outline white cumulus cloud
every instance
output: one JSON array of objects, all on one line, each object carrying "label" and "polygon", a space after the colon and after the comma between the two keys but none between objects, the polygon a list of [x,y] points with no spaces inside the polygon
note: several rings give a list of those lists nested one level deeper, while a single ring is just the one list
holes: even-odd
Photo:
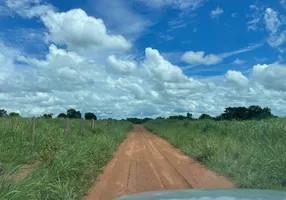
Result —
[{"label": "white cumulus cloud", "polygon": [[215,18],[220,17],[218,16],[224,13],[224,10],[218,6],[217,7],[216,9],[211,11],[210,16],[213,18]]},{"label": "white cumulus cloud", "polygon": [[233,63],[233,64],[240,65],[245,63],[245,61],[244,60],[236,59]]},{"label": "white cumulus cloud", "polygon": [[261,65],[259,64],[254,66],[253,69],[252,77],[254,81],[260,84],[266,88],[268,89],[280,91],[286,91],[286,78],[285,80],[286,72],[286,66],[275,63],[270,65],[263,64],[265,65]]},{"label": "white cumulus cloud", "polygon": [[[82,10],[78,9],[65,12],[56,12],[53,8],[36,14],[27,15],[34,7],[30,5],[29,9],[21,9],[27,12],[23,17],[38,17],[47,29],[47,37],[52,44],[46,43],[48,50],[45,56],[37,57],[31,55],[22,56],[20,50],[6,46],[4,42],[0,42],[0,94],[1,108],[19,112],[24,116],[33,116],[45,113],[58,113],[63,112],[72,107],[83,112],[95,112],[100,117],[122,118],[135,116],[140,117],[148,117],[165,116],[190,112],[197,116],[203,113],[214,115],[220,114],[227,106],[248,106],[253,104],[270,107],[275,114],[286,115],[286,85],[285,81],[286,71],[285,65],[275,63],[268,65],[255,65],[248,76],[239,71],[229,70],[224,76],[214,77],[195,77],[191,74],[185,75],[181,68],[168,60],[155,48],[145,48],[145,54],[135,59],[133,54],[126,50],[131,48],[130,42],[122,36],[111,34],[101,19],[89,16]],[[220,63],[222,59],[258,48],[260,44],[217,55],[213,54],[207,54],[203,51],[196,52],[192,51],[186,52],[181,59],[192,65],[210,65]],[[189,4],[182,5],[183,1],[177,1],[182,8]],[[34,2],[35,6],[47,5],[40,3]],[[16,3],[13,9],[17,8]],[[195,0],[190,2],[200,2]]]},{"label": "white cumulus cloud", "polygon": [[58,13],[51,11],[46,15],[41,16],[42,21],[49,30],[47,37],[48,40],[57,44],[66,44],[72,47],[87,47],[91,46],[115,49],[121,49],[126,50],[131,47],[131,43],[124,38],[123,36],[119,35],[112,35],[108,34],[105,26],[103,20],[88,16],[83,10],[79,9],[75,9],[66,12]]},{"label": "white cumulus cloud", "polygon": [[129,73],[135,71],[137,67],[137,63],[133,61],[126,60],[122,60],[118,59],[113,55],[109,56],[107,60],[107,64],[112,68],[120,72],[125,73]]},{"label": "white cumulus cloud", "polygon": [[225,76],[225,79],[228,83],[233,84],[240,87],[244,87],[248,86],[249,82],[247,77],[242,74],[242,73],[238,71],[228,70]]},{"label": "white cumulus cloud", "polygon": [[158,50],[150,48],[146,48],[145,53],[146,53],[146,57],[143,64],[144,67],[154,80],[155,79],[159,79],[160,81],[167,82],[179,82],[183,81],[187,79],[180,68],[177,66],[173,65],[168,61],[163,58],[158,51]]},{"label": "white cumulus cloud", "polygon": [[136,70],[126,76],[119,71],[110,73],[107,66],[73,52],[51,45],[45,59],[38,59],[26,57],[20,57],[20,61],[26,66],[20,70],[18,64],[14,64],[13,59],[7,59],[1,52],[0,61],[1,65],[0,78],[0,86],[1,90],[0,99],[3,107],[10,111],[21,111],[21,115],[28,116],[39,115],[45,113],[56,113],[65,112],[68,108],[73,107],[84,112],[93,111],[100,117],[114,117],[118,118],[132,116],[164,116],[181,113],[192,112],[196,116],[202,113],[219,114],[226,106],[245,106],[255,104],[271,107],[275,114],[283,114],[283,110],[286,110],[286,84],[285,80],[286,66],[277,64],[267,65],[255,65],[249,78],[238,71],[228,71],[225,76],[220,78],[216,81],[208,78],[197,79],[186,76],[180,68],[166,60],[156,49],[146,48],[145,58],[138,62],[130,60],[115,58],[120,64],[128,62],[136,63]]},{"label": "white cumulus cloud", "polygon": [[205,52],[201,51],[196,52],[192,51],[188,51],[182,56],[182,60],[192,65],[211,65],[220,63],[222,60],[223,59],[218,56],[213,54],[205,55]]}]

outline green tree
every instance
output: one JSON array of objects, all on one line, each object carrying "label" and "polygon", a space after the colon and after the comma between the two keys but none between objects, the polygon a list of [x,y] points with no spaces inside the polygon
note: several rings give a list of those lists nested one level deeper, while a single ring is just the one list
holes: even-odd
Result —
[{"label": "green tree", "polygon": [[41,117],[43,118],[50,119],[54,116],[53,115],[52,113],[48,114],[45,114]]},{"label": "green tree", "polygon": [[9,117],[20,117],[20,114],[15,112],[11,112],[10,114],[9,112]]},{"label": "green tree", "polygon": [[268,118],[273,117],[273,114],[271,113],[271,109],[267,108],[269,107],[262,108],[259,106],[250,106],[248,109],[248,113],[249,117],[247,118],[252,119],[264,119]]},{"label": "green tree", "polygon": [[182,115],[174,115],[176,116],[171,116],[167,119],[178,120],[182,120],[187,119],[187,117]]},{"label": "green tree", "polygon": [[60,113],[57,117],[58,118],[66,118],[68,116],[64,113]]},{"label": "green tree", "polygon": [[272,117],[274,117],[271,111],[268,107],[264,108],[262,108],[259,106],[251,106],[247,108],[245,107],[229,107],[225,109],[224,113],[223,113],[219,116],[215,118],[218,120],[257,120],[264,119]]},{"label": "green tree", "polygon": [[132,122],[134,124],[142,124],[153,119],[149,118],[146,118],[142,119],[138,118],[128,118],[125,120]]},{"label": "green tree", "polygon": [[213,119],[210,115],[206,114],[202,114],[199,118],[199,120],[208,119]]},{"label": "green tree", "polygon": [[86,113],[85,114],[85,119],[87,120],[91,120],[92,119],[97,120],[97,118],[95,114],[90,112]]},{"label": "green tree", "polygon": [[8,115],[6,110],[2,109],[0,109],[0,117],[7,117]]},{"label": "green tree", "polygon": [[81,111],[77,111],[74,109],[71,109],[67,110],[67,116],[68,118],[77,119],[81,119],[82,117],[81,113],[79,112]]},{"label": "green tree", "polygon": [[189,113],[187,113],[187,119],[191,120],[192,118],[193,120],[193,115]]}]

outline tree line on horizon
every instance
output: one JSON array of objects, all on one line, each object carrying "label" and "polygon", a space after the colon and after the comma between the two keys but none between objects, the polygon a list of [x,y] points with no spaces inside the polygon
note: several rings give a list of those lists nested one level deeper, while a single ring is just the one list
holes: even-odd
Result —
[{"label": "tree line on horizon", "polygon": [[[82,119],[82,115],[81,112],[74,109],[68,109],[66,113],[61,113],[56,117],[59,118],[63,118],[78,119]],[[21,117],[19,113],[13,112],[9,113],[4,109],[0,109],[0,117]],[[92,112],[88,112],[84,114],[84,119],[89,120],[93,119],[96,120],[97,120],[97,116],[93,113]],[[44,114],[41,116],[36,118],[52,119],[54,114],[52,113],[48,113],[50,114]]]},{"label": "tree line on horizon", "polygon": [[[271,109],[267,107],[263,108],[261,106],[253,105],[252,106],[246,107],[231,107],[225,108],[224,112],[218,116],[214,117],[208,114],[201,114],[198,118],[194,118],[192,114],[188,113],[187,114],[186,116],[182,115],[177,115],[166,117],[158,117],[155,119],[160,120],[166,119],[171,120],[204,120],[206,119],[219,121],[224,120],[228,120],[232,121],[235,120],[239,121],[244,120],[259,120],[271,118],[279,118],[271,113]],[[127,118],[127,120],[135,124],[142,124],[150,120],[154,120],[151,118],[142,118],[144,119],[136,118]]]},{"label": "tree line on horizon", "polygon": [[[263,108],[261,106],[257,106],[253,105],[248,107],[229,107],[225,109],[223,113],[218,116],[214,117],[208,114],[201,114],[199,118],[194,118],[191,113],[187,113],[186,116],[182,115],[177,115],[166,117],[168,118],[162,117],[158,117],[155,119],[183,120],[202,120],[207,119],[220,121],[218,120],[258,120],[270,118],[278,118],[271,113],[271,109],[267,107]],[[59,118],[82,119],[82,113],[74,109],[68,109],[66,113],[61,113],[56,117]],[[141,124],[154,119],[150,118],[127,118],[126,120],[131,122],[135,124]],[[6,110],[0,108],[0,117],[21,117],[19,113],[12,112],[8,114]],[[97,121],[97,117],[93,112],[88,112],[84,114],[84,119],[89,120],[93,119]],[[53,118],[53,113],[45,114],[37,118],[44,118],[49,119]]]}]

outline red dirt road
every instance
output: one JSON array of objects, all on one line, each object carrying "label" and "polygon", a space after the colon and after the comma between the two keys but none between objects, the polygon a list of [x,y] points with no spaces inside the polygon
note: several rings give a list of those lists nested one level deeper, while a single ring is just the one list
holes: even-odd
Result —
[{"label": "red dirt road", "polygon": [[122,143],[114,157],[105,168],[103,174],[99,176],[97,183],[90,190],[88,196],[84,197],[83,200],[111,200],[117,197],[128,194],[152,191],[173,190],[195,188],[233,188],[236,186],[224,177],[218,176],[213,172],[205,168],[198,162],[184,155],[164,140],[157,136],[149,132],[141,125],[135,125],[133,129],[129,134],[126,140]]}]

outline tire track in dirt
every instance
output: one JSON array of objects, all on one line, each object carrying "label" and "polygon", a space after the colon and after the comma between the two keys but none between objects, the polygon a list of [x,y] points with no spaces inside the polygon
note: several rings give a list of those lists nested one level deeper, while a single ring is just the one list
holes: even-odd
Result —
[{"label": "tire track in dirt", "polygon": [[99,176],[96,184],[89,190],[89,194],[82,200],[110,200],[120,196],[128,194],[152,191],[173,190],[195,188],[233,188],[236,186],[226,178],[221,176],[217,176],[214,172],[208,170],[198,162],[182,154],[179,150],[174,148],[167,142],[161,138],[147,131],[143,125],[135,125],[133,129],[129,134],[127,138],[120,146],[114,157],[105,168],[103,174]]}]

